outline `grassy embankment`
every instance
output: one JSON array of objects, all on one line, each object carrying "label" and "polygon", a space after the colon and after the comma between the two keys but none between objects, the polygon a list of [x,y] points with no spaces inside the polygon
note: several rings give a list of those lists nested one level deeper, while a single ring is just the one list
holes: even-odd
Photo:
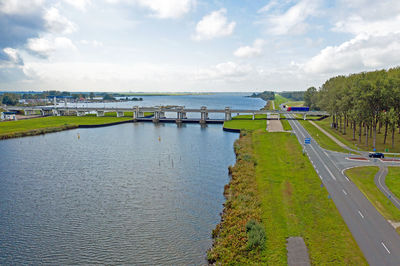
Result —
[{"label": "grassy embankment", "polygon": [[[374,206],[386,219],[391,221],[400,222],[400,210],[380,191],[374,182],[374,177],[379,170],[378,166],[367,166],[363,167],[358,167],[349,169],[345,171],[346,175],[351,179]],[[393,189],[398,193],[400,190],[400,184],[398,179],[400,172],[400,168],[395,169],[390,169],[387,178],[386,183],[388,184],[389,189]],[[400,229],[397,230],[400,232]],[[396,178],[392,177],[396,176]],[[391,187],[389,187],[390,183]]]},{"label": "grassy embankment", "polygon": [[277,110],[279,110],[279,105],[281,104],[290,101],[286,98],[281,96],[282,95],[276,94],[275,93],[275,98],[274,103],[276,111]]},{"label": "grassy embankment", "polygon": [[318,129],[308,121],[300,119],[299,120],[299,121],[302,125],[308,132],[314,140],[316,140],[319,145],[323,148],[329,150],[347,153],[349,152],[348,150],[340,146],[334,141]]},{"label": "grassy embankment", "polygon": [[286,101],[286,105],[292,107],[300,107],[304,106],[304,101],[288,101],[287,103]]},{"label": "grassy embankment", "polygon": [[[320,186],[321,182],[307,157],[302,154],[302,149],[295,136],[287,133],[267,133],[264,126],[258,128],[254,126],[253,130],[245,132],[235,144],[235,150],[237,154],[237,163],[232,169],[232,179],[225,191],[227,199],[221,223],[213,233],[215,241],[213,249],[209,252],[208,257],[222,264],[256,264],[283,265],[287,264],[286,245],[286,239],[291,236],[302,236],[308,248],[311,263],[315,265],[323,264],[340,265],[367,265],[366,261],[347,227],[341,217],[332,200],[328,199],[328,194],[325,188]],[[262,222],[265,232],[265,244],[254,250],[249,250],[245,225],[249,222],[249,218]],[[242,121],[238,120],[229,121],[231,128],[243,128]]]},{"label": "grassy embankment", "polygon": [[385,180],[387,186],[394,195],[398,198],[400,198],[400,167],[388,167],[388,175],[387,175]]},{"label": "grassy embankment", "polygon": [[18,137],[38,135],[52,132],[56,132],[68,129],[76,128],[80,125],[98,125],[118,122],[131,120],[130,118],[120,117],[122,118],[104,117],[87,117],[65,116],[61,116],[59,117],[46,117],[15,121],[9,121],[0,123],[0,139],[13,138]]},{"label": "grassy embankment", "polygon": [[[369,144],[367,147],[365,144],[365,136],[362,132],[361,144],[358,143],[358,125],[356,132],[355,140],[353,140],[353,132],[351,128],[347,127],[346,131],[346,135],[344,135],[336,129],[331,129],[331,119],[325,119],[320,121],[316,121],[316,123],[328,132],[337,138],[349,147],[366,151],[373,151],[372,142],[372,137],[369,138]],[[380,133],[377,132],[376,147],[377,151],[384,152],[387,148],[389,152],[400,153],[400,135],[396,129],[395,136],[395,148],[391,148],[391,132],[389,132],[387,137],[386,144],[383,144],[384,136],[384,128],[383,126]]]}]

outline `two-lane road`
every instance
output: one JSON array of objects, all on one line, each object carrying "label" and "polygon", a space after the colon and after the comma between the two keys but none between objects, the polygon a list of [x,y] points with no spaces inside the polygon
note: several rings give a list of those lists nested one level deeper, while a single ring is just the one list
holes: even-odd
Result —
[{"label": "two-lane road", "polygon": [[343,173],[331,158],[329,154],[324,150],[314,141],[309,144],[304,144],[304,140],[310,136],[298,121],[294,120],[288,120],[299,141],[303,146],[322,182],[328,191],[330,195],[365,256],[370,265],[400,265],[400,237],[393,227],[388,223],[369,201],[359,190]]}]

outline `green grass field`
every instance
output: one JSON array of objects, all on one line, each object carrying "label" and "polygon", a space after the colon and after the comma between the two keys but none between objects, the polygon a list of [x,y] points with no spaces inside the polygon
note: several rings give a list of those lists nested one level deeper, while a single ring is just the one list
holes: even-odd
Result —
[{"label": "green grass field", "polygon": [[266,115],[257,115],[255,116],[255,120],[252,120],[252,115],[239,115],[241,116],[236,116],[232,118],[233,119],[229,121],[225,121],[223,126],[224,128],[235,129],[243,129],[247,130],[266,129]]},{"label": "green grass field", "polygon": [[[374,206],[386,219],[398,222],[400,221],[400,211],[378,188],[374,182],[374,175],[378,172],[379,168],[375,166],[366,166],[364,167],[358,167],[349,169],[345,171],[346,175],[351,179]],[[394,170],[390,168],[391,176],[386,178],[386,182],[389,188],[389,182],[397,193],[400,189],[400,182],[397,181],[400,176],[400,168]],[[395,176],[397,178],[392,178]]]},{"label": "green grass field", "polygon": [[[368,148],[365,144],[365,137],[366,136],[362,135],[361,140],[361,144],[358,144],[358,126],[356,132],[356,140],[352,140],[353,134],[352,130],[349,126],[346,130],[346,136],[337,130],[331,128],[331,120],[332,119],[328,118],[320,121],[316,121],[317,124],[337,138],[349,147],[355,149],[359,148],[360,150],[369,151],[373,151],[372,142],[372,138],[369,138],[369,143]],[[387,148],[389,152],[400,153],[400,135],[397,129],[395,135],[395,146],[392,150],[391,145],[391,133],[388,133],[386,144],[383,144],[384,134],[384,128],[382,128],[380,134],[377,133],[377,137],[376,146],[377,151],[385,152]]]},{"label": "green grass field", "polygon": [[314,140],[316,140],[319,145],[323,148],[329,150],[347,153],[350,152],[340,146],[335,142],[318,129],[308,121],[304,120],[298,120],[309,133]]},{"label": "green grass field", "polygon": [[287,103],[286,101],[286,105],[292,107],[300,107],[304,106],[304,101],[288,101]]},{"label": "green grass field", "polygon": [[308,248],[312,265],[367,265],[366,261],[346,225],[341,217],[332,200],[328,199],[328,193],[325,188],[321,188],[321,182],[319,178],[307,157],[302,154],[302,149],[296,137],[287,133],[266,133],[258,131],[253,134],[253,145],[257,162],[256,171],[256,176],[262,204],[262,219],[266,229],[267,237],[266,247],[263,253],[264,263],[271,265],[286,265],[286,238],[292,236],[302,236]]},{"label": "green grass field", "polygon": [[289,123],[289,122],[283,114],[280,115],[281,120],[280,120],[282,124],[284,130],[287,131],[291,131],[292,129],[292,128]]},{"label": "green grass field", "polygon": [[48,117],[29,119],[25,120],[2,122],[0,124],[0,136],[4,135],[20,133],[27,132],[32,130],[70,126],[86,125],[105,124],[110,123],[130,120],[130,118],[126,118],[122,117],[121,118],[111,117],[90,117],[82,116],[84,117],[68,116],[60,116],[58,117]]},{"label": "green grass field", "polygon": [[281,96],[282,95],[276,94],[275,95],[275,101],[274,99],[275,109],[278,110],[279,110],[279,105],[281,104],[290,101],[286,98]]},{"label": "green grass field", "polygon": [[398,198],[400,198],[400,167],[388,167],[388,175],[387,175],[385,180],[387,186],[394,195]]}]

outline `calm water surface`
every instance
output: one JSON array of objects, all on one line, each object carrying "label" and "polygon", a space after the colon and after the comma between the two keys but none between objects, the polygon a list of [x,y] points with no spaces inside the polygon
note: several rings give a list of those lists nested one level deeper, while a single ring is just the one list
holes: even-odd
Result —
[{"label": "calm water surface", "polygon": [[[116,126],[91,129],[79,129],[38,136],[0,141],[0,265],[19,264],[116,264],[159,265],[201,265],[206,263],[205,256],[206,250],[212,246],[211,231],[220,220],[219,214],[222,210],[224,184],[229,182],[227,167],[234,164],[233,142],[239,135],[222,131],[221,125],[212,125],[202,128],[197,124],[184,124],[181,128],[174,124],[130,123]],[[204,98],[209,99],[210,107],[225,107],[228,99],[232,107],[259,108],[265,104],[262,100],[224,95],[218,100],[209,96],[201,96],[194,101],[178,99],[185,105],[208,105]],[[172,96],[164,98],[176,99]]]}]

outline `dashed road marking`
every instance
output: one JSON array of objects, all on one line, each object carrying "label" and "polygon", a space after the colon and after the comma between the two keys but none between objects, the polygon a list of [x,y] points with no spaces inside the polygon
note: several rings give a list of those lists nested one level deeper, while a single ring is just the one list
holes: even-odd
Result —
[{"label": "dashed road marking", "polygon": [[388,253],[391,254],[389,250],[383,242],[381,242],[381,243]]},{"label": "dashed road marking", "polygon": [[359,211],[358,210],[359,215],[364,219],[364,218],[363,214]]},{"label": "dashed road marking", "polygon": [[342,190],[345,195],[347,195],[347,193],[344,189]]}]

